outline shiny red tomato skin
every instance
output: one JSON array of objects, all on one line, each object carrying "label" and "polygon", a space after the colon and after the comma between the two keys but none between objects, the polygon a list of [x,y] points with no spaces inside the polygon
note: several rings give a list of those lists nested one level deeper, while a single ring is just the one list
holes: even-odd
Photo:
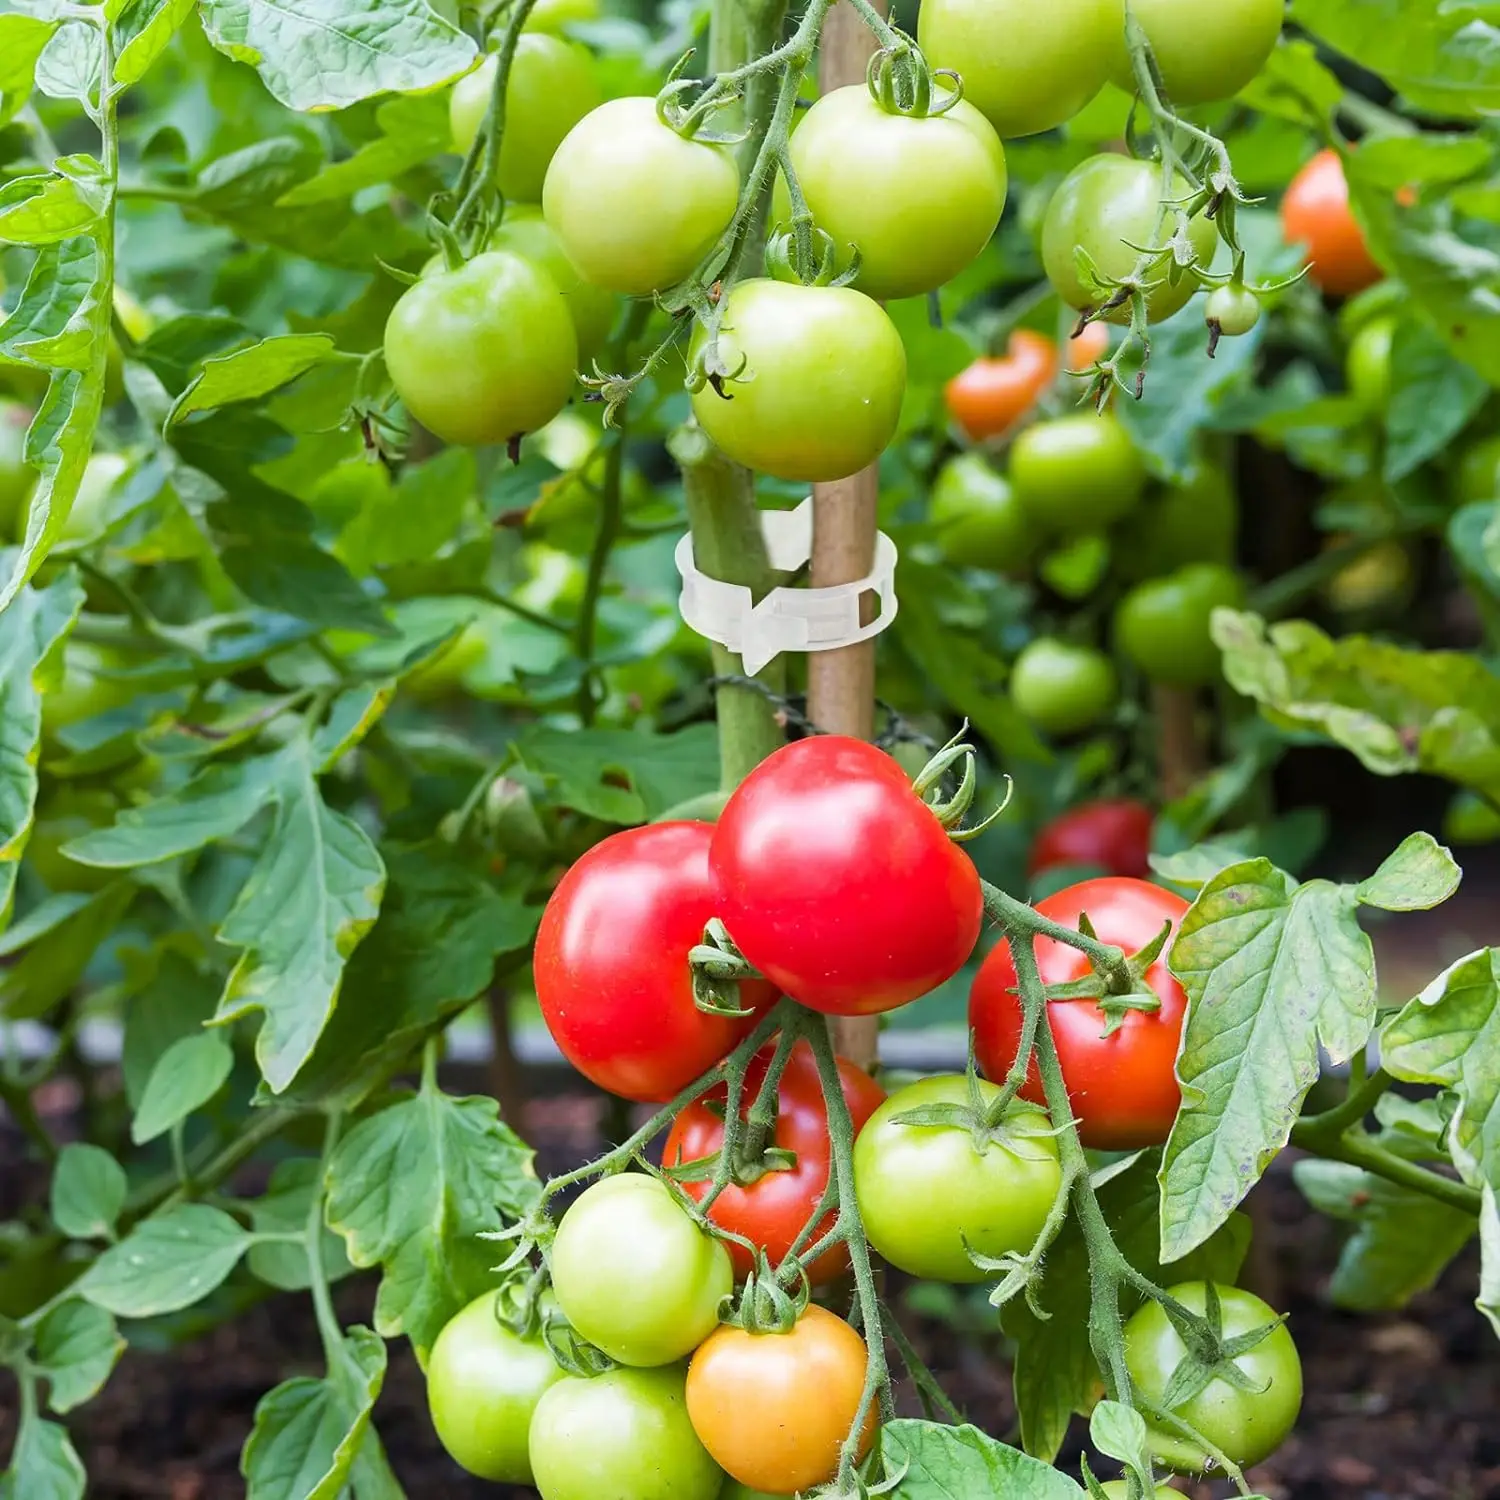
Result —
[{"label": "shiny red tomato skin", "polygon": [[718,898],[718,912],[743,955],[778,988],[818,1012],[847,1015],[881,1013],[924,995],[958,971],[973,950],[982,920],[982,896],[977,870],[914,791],[899,763],[869,743],[841,736],[819,735],[784,746],[759,765],[730,797],[715,827],[710,857]]},{"label": "shiny red tomato skin", "polygon": [[1153,814],[1149,807],[1133,798],[1097,799],[1069,809],[1043,826],[1031,848],[1027,870],[1032,876],[1059,865],[1098,865],[1117,876],[1146,877],[1149,867]]},{"label": "shiny red tomato skin", "polygon": [[[1113,1036],[1104,1037],[1105,1019],[1095,1000],[1055,1000],[1048,1003],[1048,1018],[1083,1145],[1102,1150],[1131,1150],[1163,1143],[1169,1134],[1181,1100],[1174,1067],[1187,1003],[1186,995],[1168,969],[1164,952],[1146,972],[1146,981],[1162,1002],[1158,1012],[1131,1011]],[[1086,911],[1101,941],[1118,945],[1130,953],[1145,947],[1169,918],[1176,927],[1189,905],[1183,898],[1140,879],[1106,877],[1074,884],[1037,904],[1039,914],[1073,928]],[[971,990],[970,1017],[979,1067],[991,1080],[1002,1080],[1015,1057],[1022,1025],[1017,978],[1007,942],[1002,941],[987,955]],[[1042,981],[1048,985],[1072,982],[1092,972],[1084,955],[1063,943],[1040,937],[1035,947]],[[1028,1102],[1046,1103],[1034,1058],[1021,1094]]]},{"label": "shiny red tomato skin", "polygon": [[[796,1165],[792,1169],[771,1171],[746,1187],[731,1183],[713,1203],[708,1216],[713,1222],[762,1246],[774,1266],[782,1260],[821,1200],[829,1178],[831,1153],[827,1116],[815,1060],[807,1041],[796,1043],[778,1088],[776,1121],[771,1144],[796,1153]],[[680,1111],[667,1138],[662,1163],[670,1167],[716,1155],[723,1143],[723,1086]],[[884,1090],[859,1066],[840,1057],[838,1067],[856,1136],[885,1098]],[[840,1244],[806,1267],[814,1285],[835,1279],[849,1267],[848,1250]],[[747,1114],[758,1094],[776,1045],[773,1041],[760,1051],[747,1070],[741,1112]],[[727,1241],[737,1278],[744,1278],[752,1268],[752,1256],[740,1245]],[[701,1200],[710,1185],[707,1180],[681,1183],[688,1195]],[[814,1234],[814,1239],[832,1225],[835,1215],[830,1213]]]},{"label": "shiny red tomato skin", "polygon": [[[687,953],[702,940],[706,922],[716,914],[707,858],[713,827],[701,822],[668,822],[622,831],[594,846],[573,865],[551,895],[539,927],[534,962],[537,995],[547,1028],[570,1063],[597,1085],[629,1099],[645,1102],[665,1101],[725,1056],[753,1025],[753,1019],[709,1015],[694,1006]],[[771,987],[757,981],[740,986],[742,1004],[758,1010],[775,998]]]}]

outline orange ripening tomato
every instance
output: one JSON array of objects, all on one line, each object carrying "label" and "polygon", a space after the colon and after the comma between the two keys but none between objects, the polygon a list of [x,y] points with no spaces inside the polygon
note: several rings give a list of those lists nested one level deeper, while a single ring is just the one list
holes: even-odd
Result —
[{"label": "orange ripening tomato", "polygon": [[1057,368],[1057,351],[1049,337],[1027,329],[1016,329],[1009,338],[1005,356],[979,358],[948,382],[944,393],[949,413],[972,440],[978,441],[1005,432],[1028,414],[1055,376]]},{"label": "orange ripening tomato", "polygon": [[1334,296],[1350,296],[1380,281],[1385,274],[1369,253],[1362,231],[1350,208],[1348,185],[1339,153],[1327,148],[1313,157],[1293,179],[1282,198],[1281,215],[1284,238],[1291,244],[1301,243],[1307,247],[1311,280],[1324,291]]},{"label": "orange ripening tomato", "polygon": [[[808,1306],[788,1333],[752,1333],[727,1325],[719,1326],[693,1354],[686,1380],[686,1403],[693,1428],[713,1459],[734,1479],[752,1489],[782,1496],[807,1491],[834,1478],[841,1448],[857,1416],[869,1354],[861,1336],[844,1320],[815,1304]],[[875,1411],[869,1411],[860,1448],[867,1451],[875,1435]]]},{"label": "orange ripening tomato", "polygon": [[1086,324],[1081,331],[1065,340],[1062,349],[1065,371],[1070,374],[1080,374],[1088,372],[1097,361],[1107,353],[1110,343],[1110,334],[1108,325],[1101,321],[1094,321]]}]

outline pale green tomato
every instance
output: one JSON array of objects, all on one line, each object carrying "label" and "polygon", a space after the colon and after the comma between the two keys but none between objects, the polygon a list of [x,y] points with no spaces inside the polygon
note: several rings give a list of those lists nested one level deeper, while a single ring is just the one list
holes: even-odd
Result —
[{"label": "pale green tomato", "polygon": [[524,23],[523,31],[551,32],[561,34],[572,24],[589,22],[598,19],[600,13],[599,0],[537,0]]},{"label": "pale green tomato", "polygon": [[538,206],[518,203],[507,205],[502,222],[490,236],[487,249],[512,253],[543,269],[562,293],[574,322],[581,366],[586,367],[608,338],[617,306],[614,294],[584,280],[569,260]]},{"label": "pale green tomato", "polygon": [[1041,637],[1028,644],[1013,663],[1010,687],[1012,700],[1020,713],[1048,735],[1069,735],[1089,729],[1107,717],[1113,710],[1118,697],[1118,677],[1112,660],[1101,651],[1050,637]]},{"label": "pale green tomato", "polygon": [[559,145],[543,187],[543,213],[579,274],[594,285],[630,295],[646,295],[682,281],[699,263],[728,227],[739,201],[739,176],[731,150],[722,144],[686,140],[657,117],[655,98],[632,96],[607,101],[583,118]]},{"label": "pale green tomato", "polygon": [[[1179,105],[1195,105],[1230,98],[1254,78],[1269,57],[1279,37],[1285,9],[1284,0],[1180,0],[1131,0],[1130,10],[1147,37],[1170,102]],[[1124,0],[1114,0],[1115,20],[1109,77],[1129,94],[1137,91],[1124,35]]]},{"label": "pale green tomato", "polygon": [[932,67],[953,69],[963,78],[965,97],[987,117],[1001,138],[1029,135],[1058,126],[1081,110],[1104,85],[1116,28],[1116,0],[935,0],[924,0],[918,13],[918,43]]},{"label": "pale green tomato", "polygon": [[[503,196],[533,203],[539,201],[548,166],[559,145],[574,125],[599,104],[602,98],[587,51],[557,37],[539,32],[523,34],[518,40],[506,90],[505,114],[496,180]],[[489,57],[475,70],[457,82],[450,100],[450,124],[457,152],[466,154],[482,127],[493,89],[497,59]]]},{"label": "pale green tomato", "polygon": [[941,115],[921,117],[886,112],[863,83],[834,90],[815,103],[792,136],[790,151],[795,174],[817,225],[841,247],[854,244],[861,256],[855,287],[874,298],[889,299],[919,295],[940,287],[979,256],[993,233],[1006,199],[1007,179],[1004,151],[993,129],[979,111],[963,100]]},{"label": "pale green tomato", "polygon": [[1109,526],[1129,514],[1138,504],[1148,478],[1144,464],[1124,427],[1111,414],[1099,415],[1087,410],[1036,423],[1022,432],[1011,448],[1010,478],[1023,509],[1038,529],[1071,539]]}]

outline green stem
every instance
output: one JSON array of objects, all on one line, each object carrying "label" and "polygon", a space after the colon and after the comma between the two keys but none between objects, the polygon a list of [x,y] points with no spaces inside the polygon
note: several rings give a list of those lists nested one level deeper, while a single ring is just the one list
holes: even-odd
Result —
[{"label": "green stem", "polygon": [[1067,944],[1083,953],[1102,977],[1111,993],[1128,995],[1134,987],[1126,956],[1119,947],[1089,937],[1075,928],[1066,927],[1041,916],[1035,909],[987,882],[982,882],[985,915],[1011,932],[1044,937]]},{"label": "green stem", "polygon": [[[331,1371],[336,1365],[345,1368],[357,1381],[363,1378],[349,1352],[333,1306],[330,1287],[323,1263],[324,1194],[320,1189],[311,1196],[304,1234],[310,1291],[326,1362]],[[321,1159],[325,1169],[337,1146],[341,1128],[341,1115],[336,1111],[328,1116]]]},{"label": "green stem", "polygon": [[1310,1116],[1296,1123],[1308,1135],[1324,1134],[1340,1135],[1350,1128],[1361,1124],[1380,1097],[1396,1081],[1381,1067],[1367,1078],[1357,1079],[1352,1075],[1355,1064],[1363,1068],[1365,1060],[1362,1051],[1351,1062],[1351,1076],[1350,1087],[1345,1099],[1338,1105],[1320,1114]]},{"label": "green stem", "polygon": [[1291,1143],[1320,1157],[1356,1166],[1395,1184],[1416,1191],[1459,1211],[1478,1216],[1481,1208],[1481,1195],[1477,1189],[1401,1158],[1379,1146],[1362,1133],[1332,1135],[1303,1129],[1306,1122],[1300,1122],[1292,1130]]}]

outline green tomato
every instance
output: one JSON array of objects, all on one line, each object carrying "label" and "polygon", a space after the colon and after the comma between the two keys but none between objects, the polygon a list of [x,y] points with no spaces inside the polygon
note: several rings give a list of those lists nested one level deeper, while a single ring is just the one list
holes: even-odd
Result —
[{"label": "green tomato", "polygon": [[[1144,31],[1168,96],[1175,105],[1195,105],[1230,98],[1251,81],[1267,61],[1279,37],[1284,13],[1284,0],[1218,0],[1211,6],[1199,0],[1130,0],[1131,12]],[[1125,42],[1123,0],[1115,0],[1114,40],[1109,77],[1128,93],[1135,93],[1136,87]]]},{"label": "green tomato", "polygon": [[1163,575],[1192,562],[1231,563],[1235,556],[1239,527],[1239,506],[1230,478],[1218,464],[1204,463],[1188,483],[1164,488],[1144,500],[1121,524],[1113,538],[1113,563],[1117,573],[1129,583]]},{"label": "green tomato", "polygon": [[501,225],[490,236],[486,249],[509,252],[541,268],[561,291],[575,326],[580,364],[585,365],[602,347],[611,331],[616,309],[615,295],[582,279],[538,208],[530,204],[507,204]]},{"label": "green tomato", "polygon": [[[937,1105],[968,1105],[969,1085],[963,1076],[928,1078],[892,1094],[871,1117],[856,1138],[854,1158],[856,1196],[869,1242],[891,1264],[915,1277],[960,1283],[983,1282],[990,1275],[974,1265],[964,1246],[989,1256],[1030,1252],[1062,1185],[1058,1151],[1046,1114],[1032,1107],[1018,1106],[1007,1117],[998,1136],[977,1150],[971,1130],[951,1125],[922,1126],[898,1123],[899,1115]],[[996,1084],[979,1082],[980,1097],[986,1105],[1002,1092]]]},{"label": "green tomato", "polygon": [[1020,713],[1048,735],[1069,735],[1089,729],[1110,715],[1118,698],[1118,677],[1113,663],[1104,652],[1043,636],[1026,645],[1013,664],[1010,686],[1011,698]]},{"label": "green tomato", "polygon": [[816,102],[791,137],[791,162],[815,222],[841,247],[855,245],[861,256],[855,287],[874,298],[889,299],[920,295],[943,285],[980,255],[996,227],[1006,198],[1007,178],[1004,151],[992,127],[978,110],[963,100],[942,114],[920,117],[886,112],[863,83],[836,89]]},{"label": "green tomato", "polygon": [[569,259],[587,281],[616,292],[643,296],[678,283],[694,269],[726,230],[738,204],[739,176],[731,150],[722,144],[686,140],[658,118],[654,97],[624,97],[605,102],[577,124],[556,151],[543,191],[543,211]]},{"label": "green tomato", "polygon": [[55,684],[44,690],[42,697],[43,731],[53,734],[72,725],[127,704],[137,695],[138,687],[117,675],[128,663],[126,658],[108,648],[80,641],[70,641],[64,648],[61,676]]},{"label": "green tomato", "polygon": [[[1171,214],[1160,224],[1161,172],[1155,164],[1115,154],[1099,154],[1085,160],[1065,177],[1048,204],[1042,228],[1041,255],[1046,276],[1065,303],[1083,312],[1104,299],[1083,281],[1074,251],[1082,247],[1103,277],[1120,280],[1130,277],[1140,256],[1137,247],[1160,247],[1172,231]],[[1157,282],[1146,294],[1147,319],[1158,322],[1183,308],[1199,285],[1191,275],[1183,275],[1174,286],[1163,271],[1152,278]],[[1199,213],[1189,221],[1188,236],[1200,264],[1207,266],[1212,260],[1219,235],[1214,223]],[[1124,324],[1131,320],[1128,302],[1107,314],[1107,321]],[[1175,200],[1189,195],[1187,181],[1177,176],[1167,197]]]},{"label": "green tomato", "polygon": [[393,385],[412,415],[439,438],[454,444],[500,443],[544,425],[564,406],[572,390],[577,360],[577,342],[568,304],[546,273],[516,255],[488,251],[456,269],[424,277],[405,291],[391,312],[385,331],[385,360]]},{"label": "green tomato", "polygon": [[1013,445],[1010,457],[1010,478],[1022,508],[1035,525],[1046,532],[1071,536],[1102,529],[1123,517],[1137,506],[1146,484],[1146,469],[1128,434],[1114,417],[1081,412],[1036,424],[1022,432]]},{"label": "green tomato", "polygon": [[627,1172],[595,1183],[567,1210],[557,1230],[551,1260],[553,1287],[559,1307],[578,1333],[623,1365],[658,1366],[680,1359],[696,1347],[717,1326],[719,1303],[733,1291],[731,1259],[722,1244],[698,1228],[662,1182],[644,1174]]},{"label": "green tomato", "polygon": [[13,533],[17,518],[28,499],[38,477],[38,471],[24,459],[25,438],[32,418],[31,409],[14,402],[0,400],[0,538],[9,538]]},{"label": "green tomato", "polygon": [[1188,565],[1171,574],[1139,584],[1123,597],[1114,614],[1114,637],[1117,648],[1152,682],[1183,687],[1201,686],[1216,679],[1221,659],[1209,632],[1212,610],[1221,607],[1238,608],[1244,601],[1243,583],[1233,569],[1219,564],[1201,563]]},{"label": "green tomato", "polygon": [[1456,504],[1469,504],[1500,498],[1500,434],[1477,441],[1464,452],[1458,466],[1456,481]]},{"label": "green tomato", "polygon": [[944,465],[933,483],[927,519],[946,560],[955,565],[984,568],[1003,573],[1017,573],[1028,565],[1034,549],[1034,530],[1009,481],[992,467],[981,453],[971,452],[958,455]]},{"label": "green tomato", "polygon": [[90,893],[102,889],[117,872],[78,863],[62,852],[63,845],[96,829],[113,824],[120,804],[112,792],[62,783],[40,796],[25,852],[25,860],[53,893]]},{"label": "green tomato", "polygon": [[1346,375],[1350,393],[1368,416],[1378,419],[1383,416],[1389,404],[1392,384],[1392,348],[1396,324],[1395,318],[1377,318],[1363,325],[1351,340],[1346,359]]},{"label": "green tomato", "polygon": [[[1412,558],[1405,545],[1395,539],[1388,539],[1375,544],[1344,566],[1327,581],[1322,591],[1325,600],[1337,613],[1357,616],[1379,611],[1395,612],[1409,602],[1416,584],[1416,574]],[[1337,545],[1338,538],[1330,538],[1328,545]]]},{"label": "green tomato", "polygon": [[446,1451],[466,1471],[487,1480],[528,1485],[533,1477],[527,1448],[532,1418],[543,1393],[564,1377],[540,1336],[523,1340],[504,1326],[496,1315],[497,1293],[490,1290],[471,1302],[443,1327],[432,1347],[427,1364],[427,1397],[433,1425]]},{"label": "green tomato", "polygon": [[[905,387],[906,363],[902,338],[880,305],[853,288],[809,286],[756,278],[736,285],[722,306],[718,340],[719,357],[730,372],[720,393],[708,382],[691,395],[697,421],[725,454],[755,471],[797,481],[827,481],[852,475],[875,461],[895,433]],[[694,366],[709,342],[701,323],[694,331],[688,362]]]},{"label": "green tomato", "polygon": [[[1295,1425],[1302,1399],[1302,1373],[1296,1348],[1284,1325],[1279,1324],[1261,1341],[1233,1361],[1249,1380],[1248,1388],[1240,1388],[1216,1377],[1203,1391],[1172,1408],[1174,1413],[1242,1468],[1260,1462],[1276,1450]],[[1188,1354],[1187,1346],[1158,1303],[1149,1301],[1124,1324],[1125,1360],[1133,1385],[1150,1404],[1161,1406],[1172,1375]],[[1265,1302],[1247,1291],[1218,1285],[1224,1335],[1232,1339],[1276,1322],[1277,1315]],[[1169,1467],[1180,1472],[1201,1472],[1209,1458],[1204,1449],[1173,1431],[1149,1427],[1151,1452]],[[1169,1288],[1169,1295],[1200,1316],[1206,1310],[1205,1284],[1195,1281]]]},{"label": "green tomato", "polygon": [[953,69],[963,78],[965,97],[984,114],[1002,138],[1030,135],[1062,124],[1086,105],[1104,84],[1118,23],[1117,0],[1056,0],[1044,6],[1033,0],[924,0],[918,12],[918,43],[932,67]]},{"label": "green tomato", "polygon": [[1258,323],[1261,312],[1260,301],[1254,292],[1242,284],[1228,284],[1212,290],[1205,301],[1204,314],[1206,323],[1218,326],[1221,335],[1236,337],[1249,333]]},{"label": "green tomato", "polygon": [[[496,179],[504,197],[530,203],[539,202],[550,160],[569,131],[602,101],[589,53],[559,37],[537,32],[520,35],[507,84],[504,120]],[[450,125],[456,150],[465,155],[482,129],[493,90],[497,60],[492,56],[455,84],[450,101]]]},{"label": "green tomato", "polygon": [[523,31],[562,33],[568,26],[578,23],[585,23],[598,19],[600,13],[599,0],[537,0],[523,25]]},{"label": "green tomato", "polygon": [[590,1379],[566,1378],[544,1393],[531,1424],[530,1455],[536,1486],[543,1500],[718,1500],[724,1477],[695,1432],[687,1412],[684,1368],[677,1365],[653,1369],[618,1368]]}]

